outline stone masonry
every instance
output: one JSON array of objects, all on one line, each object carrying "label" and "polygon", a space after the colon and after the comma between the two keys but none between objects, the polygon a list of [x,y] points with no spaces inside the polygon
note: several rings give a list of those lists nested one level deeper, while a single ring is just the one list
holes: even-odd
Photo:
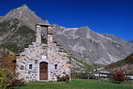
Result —
[{"label": "stone masonry", "polygon": [[[55,28],[47,25],[39,24],[38,24],[35,26],[36,30],[36,42],[32,42],[32,45],[29,45],[29,47],[24,49],[24,52],[20,53],[20,54],[17,58],[17,65],[16,72],[19,73],[19,78],[22,79],[23,79],[28,82],[29,81],[44,81],[42,80],[49,81],[55,81],[57,80],[57,76],[62,76],[64,74],[68,74],[70,76],[71,69],[70,68],[71,64],[70,63],[69,55],[65,52],[63,50],[60,46],[58,46],[56,42],[53,41],[53,35],[52,33],[54,29]],[[44,44],[42,41],[42,33],[45,29],[46,33],[45,36],[46,40]],[[43,67],[41,67],[41,63],[43,63],[48,64]],[[42,72],[40,71],[44,71],[44,73]]]}]

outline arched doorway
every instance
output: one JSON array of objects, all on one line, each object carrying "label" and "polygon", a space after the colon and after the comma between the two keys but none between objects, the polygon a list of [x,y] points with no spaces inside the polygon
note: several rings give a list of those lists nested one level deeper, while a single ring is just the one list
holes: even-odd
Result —
[{"label": "arched doorway", "polygon": [[48,80],[48,63],[44,62],[41,62],[40,65],[40,80]]}]

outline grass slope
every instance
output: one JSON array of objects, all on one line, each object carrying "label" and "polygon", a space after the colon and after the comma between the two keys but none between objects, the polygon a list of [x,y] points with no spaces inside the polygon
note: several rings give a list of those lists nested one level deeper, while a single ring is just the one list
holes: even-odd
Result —
[{"label": "grass slope", "polygon": [[122,66],[126,64],[133,64],[133,53],[127,57],[126,58],[115,63],[113,63],[119,66]]},{"label": "grass slope", "polygon": [[34,31],[28,27],[26,25],[22,24],[21,23],[18,19],[11,19],[11,20],[0,22],[0,39],[1,37],[0,42],[0,47],[2,48],[6,48],[16,53],[18,53],[18,50],[21,49],[21,50],[25,48],[26,46],[27,48],[27,44],[30,44],[35,41],[35,31]]},{"label": "grass slope", "polygon": [[114,63],[107,65],[106,68],[107,69],[111,70],[115,68],[121,67],[125,65],[133,65],[133,53],[124,59]]},{"label": "grass slope", "polygon": [[23,86],[15,88],[18,89],[133,89],[133,85],[125,84],[114,84],[107,82],[92,80],[73,80],[69,83],[55,82],[45,82],[45,83],[43,82],[29,83]]}]

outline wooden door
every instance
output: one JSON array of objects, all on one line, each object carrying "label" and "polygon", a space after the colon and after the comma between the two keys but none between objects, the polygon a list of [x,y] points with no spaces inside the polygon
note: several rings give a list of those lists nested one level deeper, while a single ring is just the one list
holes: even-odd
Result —
[{"label": "wooden door", "polygon": [[41,62],[40,65],[40,80],[48,80],[48,63],[44,62]]}]

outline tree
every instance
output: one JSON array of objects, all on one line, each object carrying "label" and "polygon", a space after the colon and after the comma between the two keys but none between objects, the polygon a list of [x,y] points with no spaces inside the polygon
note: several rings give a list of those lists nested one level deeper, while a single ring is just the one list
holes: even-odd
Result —
[{"label": "tree", "polygon": [[112,77],[115,82],[120,83],[126,80],[126,75],[124,70],[120,68],[119,68],[115,70],[113,74],[113,77]]},{"label": "tree", "polygon": [[10,89],[17,86],[24,84],[23,80],[22,79],[18,79],[18,75],[15,71],[16,67],[16,56],[11,56],[13,55],[9,56],[11,55],[3,57],[3,60],[1,61],[0,70],[0,89]]}]

